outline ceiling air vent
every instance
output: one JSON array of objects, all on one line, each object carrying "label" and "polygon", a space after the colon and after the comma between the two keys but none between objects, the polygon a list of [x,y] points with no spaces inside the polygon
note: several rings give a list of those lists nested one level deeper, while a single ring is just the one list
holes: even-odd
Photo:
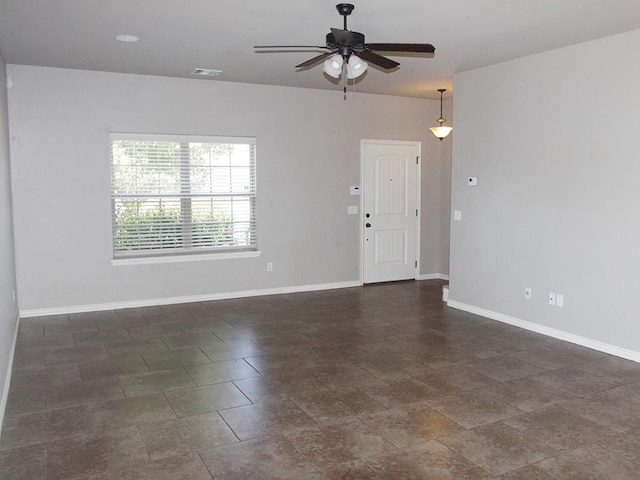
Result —
[{"label": "ceiling air vent", "polygon": [[223,71],[214,69],[197,68],[190,73],[193,75],[204,76],[213,77],[217,77],[223,73]]}]

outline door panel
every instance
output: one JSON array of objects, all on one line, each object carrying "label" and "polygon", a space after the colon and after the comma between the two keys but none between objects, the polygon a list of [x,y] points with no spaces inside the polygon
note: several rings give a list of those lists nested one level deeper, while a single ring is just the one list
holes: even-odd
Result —
[{"label": "door panel", "polygon": [[389,154],[377,156],[374,160],[375,168],[375,177],[373,187],[374,188],[375,208],[376,215],[406,215],[406,172],[407,166],[404,158]]},{"label": "door panel", "polygon": [[378,230],[374,232],[374,239],[375,253],[374,263],[379,264],[392,262],[399,263],[407,263],[407,234],[406,230]]},{"label": "door panel", "polygon": [[398,142],[362,141],[362,148],[364,230],[363,239],[363,282],[368,283],[409,279],[416,279],[416,265],[418,221],[416,213],[418,197],[418,172],[419,142]]}]

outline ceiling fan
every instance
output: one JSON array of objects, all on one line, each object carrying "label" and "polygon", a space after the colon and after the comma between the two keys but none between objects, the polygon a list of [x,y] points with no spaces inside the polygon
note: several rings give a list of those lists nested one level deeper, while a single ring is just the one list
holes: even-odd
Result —
[{"label": "ceiling fan", "polygon": [[386,70],[393,69],[401,64],[375,52],[400,52],[435,53],[435,47],[430,44],[404,43],[366,43],[364,34],[347,29],[347,18],[355,8],[353,4],[341,3],[335,6],[344,21],[343,29],[331,28],[326,37],[326,44],[313,46],[289,45],[253,46],[257,49],[300,48],[325,49],[328,51],[295,66],[303,70],[324,61],[323,71],[336,79],[341,75],[345,60],[347,63],[347,79],[353,79],[362,75],[367,68],[367,61]]}]

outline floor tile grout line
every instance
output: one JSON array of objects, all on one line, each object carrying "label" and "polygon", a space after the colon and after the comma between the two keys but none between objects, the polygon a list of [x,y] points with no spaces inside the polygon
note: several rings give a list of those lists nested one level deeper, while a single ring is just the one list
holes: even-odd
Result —
[{"label": "floor tile grout line", "polygon": [[[215,410],[218,416],[231,432],[232,432],[236,439],[238,444],[239,443],[244,441],[240,439],[240,437],[220,412],[227,409],[223,409],[219,410]],[[237,406],[239,407],[231,407],[234,408],[241,408],[241,406]]]}]

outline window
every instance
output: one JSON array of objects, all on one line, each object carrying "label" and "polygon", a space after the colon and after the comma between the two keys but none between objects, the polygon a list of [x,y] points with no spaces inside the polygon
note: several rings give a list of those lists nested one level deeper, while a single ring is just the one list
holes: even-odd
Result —
[{"label": "window", "polygon": [[256,250],[255,204],[256,200],[255,138],[237,138],[120,134],[111,134],[113,248],[115,258],[119,258],[181,254]]}]

